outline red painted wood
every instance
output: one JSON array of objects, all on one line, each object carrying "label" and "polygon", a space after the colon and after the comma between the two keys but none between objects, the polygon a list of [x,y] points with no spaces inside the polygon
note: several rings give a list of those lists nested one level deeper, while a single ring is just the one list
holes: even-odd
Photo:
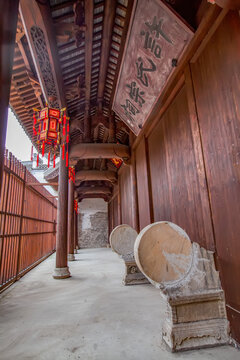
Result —
[{"label": "red painted wood", "polygon": [[151,176],[151,180],[154,221],[166,220],[174,222],[185,230],[193,241],[197,242],[202,246],[207,247],[207,241],[204,229],[204,223],[199,184],[196,167],[188,108],[186,92],[184,87],[176,97],[173,102],[149,137],[148,141],[149,147],[149,156]]},{"label": "red painted wood", "polygon": [[136,165],[137,187],[138,199],[139,219],[139,224],[140,230],[151,223],[150,203],[148,177],[147,161],[146,150],[145,137],[143,139],[137,148],[135,153],[136,155]]},{"label": "red painted wood", "polygon": [[38,182],[15,157],[6,152],[4,158],[4,170],[2,186],[2,194],[0,204],[0,289],[15,281],[39,261],[44,258],[55,250],[56,232],[55,233],[56,210],[56,200],[49,201],[48,196],[50,195],[43,186],[38,186],[37,189],[30,186],[29,183]]},{"label": "red painted wood", "polygon": [[133,199],[133,195],[131,177],[131,173],[130,166],[123,166],[120,171],[119,178],[120,193],[121,211],[121,223],[123,224],[127,224],[133,227],[134,227],[133,212],[133,205],[132,207]]},{"label": "red painted wood", "polygon": [[239,286],[240,278],[240,263],[239,259],[240,249],[239,235],[240,231],[240,223],[239,219],[240,209],[240,144],[239,140],[240,136],[240,59],[240,18],[237,12],[229,12],[196,62],[192,67],[193,80],[203,148],[208,183],[210,194],[218,264],[223,287],[225,291],[232,335],[240,343],[240,290]]}]

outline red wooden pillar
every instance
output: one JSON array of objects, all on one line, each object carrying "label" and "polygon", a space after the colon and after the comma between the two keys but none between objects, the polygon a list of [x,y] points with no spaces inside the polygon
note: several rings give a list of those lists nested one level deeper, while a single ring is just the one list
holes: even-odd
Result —
[{"label": "red wooden pillar", "polygon": [[74,241],[74,246],[76,250],[76,253],[79,247],[78,246],[78,213],[74,212],[74,237],[75,243]]},{"label": "red wooden pillar", "polygon": [[1,196],[2,178],[3,174],[4,162],[4,156],[6,137],[7,127],[8,107],[9,101],[11,80],[13,60],[16,32],[18,9],[19,0],[11,0],[7,1],[1,1],[0,4],[0,198]]},{"label": "red wooden pillar", "polygon": [[74,185],[73,181],[70,180],[69,184],[68,201],[68,259],[69,261],[73,261],[75,260],[74,251],[74,207]]},{"label": "red wooden pillar", "polygon": [[56,266],[53,275],[54,279],[63,279],[69,277],[70,273],[68,268],[67,257],[67,226],[68,218],[67,220],[68,212],[68,169],[65,164],[65,160],[62,159],[62,150],[60,153],[60,159],[58,187],[58,198],[57,221],[56,249]]}]

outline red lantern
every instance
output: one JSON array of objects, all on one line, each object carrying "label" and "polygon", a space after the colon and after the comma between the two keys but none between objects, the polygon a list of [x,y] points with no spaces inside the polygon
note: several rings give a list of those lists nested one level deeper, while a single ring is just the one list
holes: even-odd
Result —
[{"label": "red lantern", "polygon": [[[37,136],[38,152],[40,147],[42,151],[42,157],[45,153],[45,144],[49,145],[50,148],[48,156],[48,168],[50,164],[50,154],[53,150],[55,157],[55,152],[60,141],[60,132],[61,114],[60,110],[52,108],[47,107],[41,110],[34,109],[34,113],[33,118],[34,118],[33,131],[34,136]],[[39,159],[39,154],[38,157]]]},{"label": "red lantern", "polygon": [[69,167],[69,184],[72,180],[73,183],[75,183],[75,171],[74,167]]},{"label": "red lantern", "polygon": [[120,168],[123,162],[121,159],[117,158],[113,158],[109,160],[111,160],[111,161],[117,168],[118,170]]},{"label": "red lantern", "polygon": [[74,200],[74,209],[77,214],[78,214],[78,200]]},{"label": "red lantern", "polygon": [[[62,150],[62,158],[64,159],[66,155],[66,165],[68,168],[68,154],[69,132],[69,117],[66,117],[66,108],[60,110],[52,108],[46,106],[43,110],[33,109],[34,112],[33,117],[33,135],[37,136],[38,152],[41,150],[43,157],[45,153],[45,145],[47,144],[50,148],[48,155],[48,166],[49,168],[51,156],[51,152],[53,152],[53,168],[55,166],[56,151],[61,142]],[[39,153],[38,158],[39,160]],[[38,167],[38,160],[37,165]],[[59,135],[62,134],[62,136]]]}]

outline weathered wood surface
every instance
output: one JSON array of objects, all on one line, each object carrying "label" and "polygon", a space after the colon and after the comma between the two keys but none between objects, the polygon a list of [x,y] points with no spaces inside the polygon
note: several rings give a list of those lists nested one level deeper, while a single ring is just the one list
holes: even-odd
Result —
[{"label": "weathered wood surface", "polygon": [[56,266],[53,275],[54,278],[66,278],[70,276],[70,273],[68,269],[68,263],[67,259],[68,249],[67,237],[68,215],[68,168],[66,167],[65,160],[62,160],[61,152],[60,154],[59,176],[58,197],[57,225],[56,248]]},{"label": "weathered wood surface", "polygon": [[137,136],[148,117],[167,80],[183,53],[187,45],[190,41],[193,35],[192,31],[165,5],[161,2],[154,0],[141,1],[137,0],[135,3],[130,26],[130,30],[126,44],[122,65],[120,72],[113,105],[114,110]]},{"label": "weathered wood surface", "polygon": [[138,203],[139,225],[140,230],[146,226],[151,223],[151,209],[149,187],[148,167],[147,160],[146,148],[145,137],[143,139],[137,148],[135,153],[136,159],[136,171],[137,183]]},{"label": "weathered wood surface", "polygon": [[204,216],[207,216],[203,211],[199,182],[194,153],[192,135],[190,123],[186,92],[185,86],[176,97],[170,106],[155,129],[150,135],[148,139],[149,152],[150,174],[152,194],[154,221],[158,221],[165,220],[174,222],[186,230],[192,240],[197,242],[202,246],[207,247],[208,234],[205,229],[204,222]]},{"label": "weathered wood surface", "polygon": [[133,210],[133,199],[132,186],[131,175],[131,171],[129,166],[125,166],[120,169],[119,176],[120,195],[121,197],[120,202],[121,200],[121,219],[122,223],[127,224],[133,227],[134,227]]},{"label": "weathered wood surface", "polygon": [[226,293],[227,310],[231,324],[232,336],[240,343],[240,289],[238,285],[240,281],[240,264],[239,260],[240,248],[239,236],[240,228],[239,214],[240,210],[239,198],[240,194],[240,170],[239,145],[240,129],[239,125],[240,119],[239,105],[240,93],[240,54],[238,50],[240,45],[240,19],[238,13],[229,12],[197,61],[192,66],[193,82],[205,161],[207,178],[210,195],[217,256],[217,262],[219,266],[223,287]]},{"label": "weathered wood surface", "polygon": [[67,235],[68,241],[68,260],[72,261],[75,260],[74,255],[74,185],[73,181],[69,181],[68,190],[68,231]]},{"label": "weathered wood surface", "polygon": [[55,251],[56,235],[56,201],[48,199],[49,192],[42,186],[37,187],[37,189],[32,188],[29,184],[36,180],[32,174],[11,154],[6,151],[4,157],[4,173],[2,183],[2,196],[0,202],[0,290],[17,280],[34,266],[51,254]]}]

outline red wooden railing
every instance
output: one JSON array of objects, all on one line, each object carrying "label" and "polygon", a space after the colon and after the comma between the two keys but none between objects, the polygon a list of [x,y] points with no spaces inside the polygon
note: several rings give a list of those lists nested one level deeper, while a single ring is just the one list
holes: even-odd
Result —
[{"label": "red wooden railing", "polygon": [[55,248],[56,234],[56,217],[57,211],[56,200],[52,198],[49,192],[42,186],[34,186],[33,184],[38,182],[34,176],[11,154],[6,151],[4,159],[4,173],[2,183],[2,189],[0,201],[0,291],[11,283],[17,280],[38,263],[54,252]]}]

